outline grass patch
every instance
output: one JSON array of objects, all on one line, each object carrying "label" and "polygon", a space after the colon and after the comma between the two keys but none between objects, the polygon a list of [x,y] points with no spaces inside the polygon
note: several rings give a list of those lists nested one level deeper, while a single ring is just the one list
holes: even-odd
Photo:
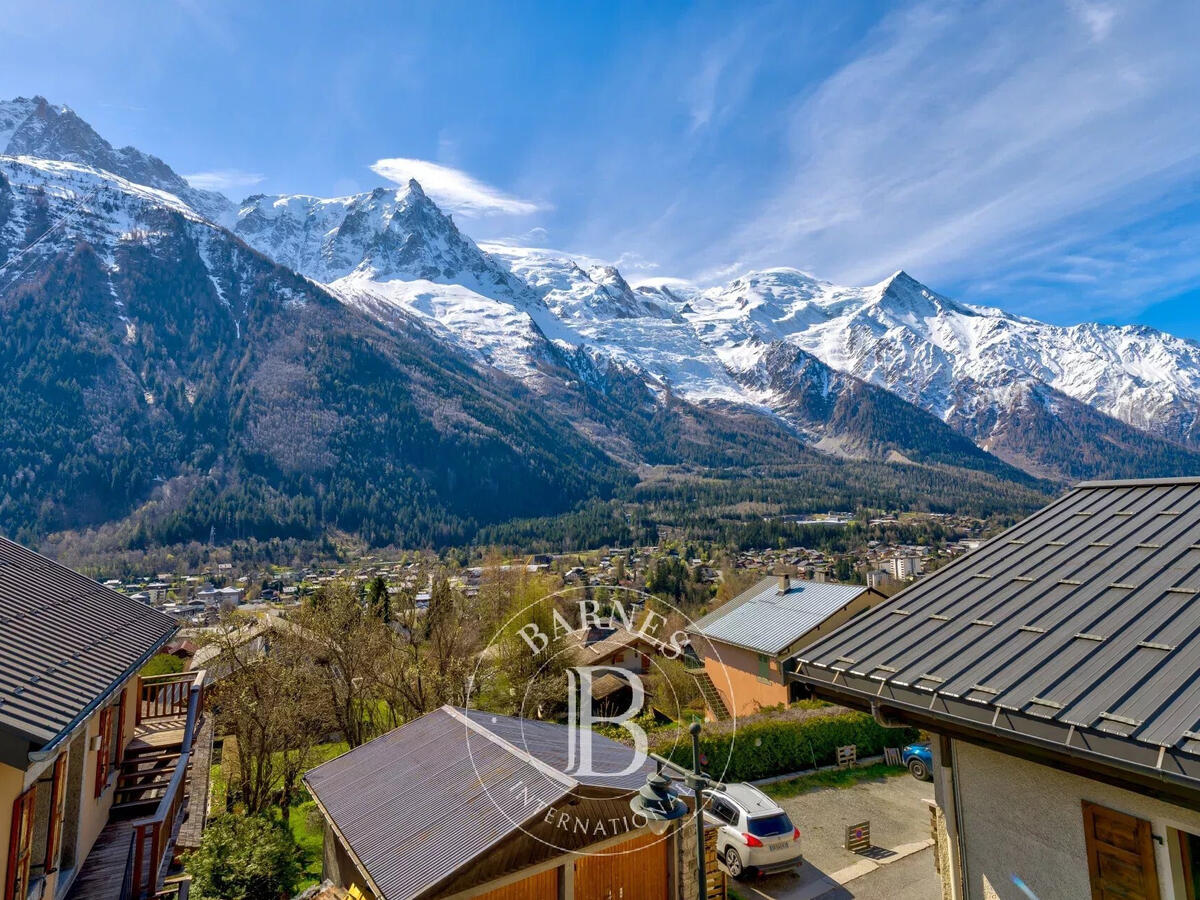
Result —
[{"label": "grass patch", "polygon": [[295,887],[295,892],[300,892],[320,882],[322,877],[323,863],[324,820],[317,808],[314,801],[307,799],[292,806],[289,818],[288,826],[299,850],[303,872],[301,880]]},{"label": "grass patch", "polygon": [[772,798],[788,798],[820,788],[838,788],[847,787],[865,781],[881,780],[907,773],[906,767],[901,765],[888,765],[884,763],[876,763],[867,766],[841,769],[833,769],[816,772],[793,779],[764,786],[761,789]]}]

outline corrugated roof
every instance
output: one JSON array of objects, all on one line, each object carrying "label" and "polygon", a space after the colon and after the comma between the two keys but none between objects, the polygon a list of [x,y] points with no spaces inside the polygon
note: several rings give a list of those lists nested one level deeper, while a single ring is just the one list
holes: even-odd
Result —
[{"label": "corrugated roof", "polygon": [[118,593],[13,542],[0,538],[0,728],[17,736],[36,749],[50,744],[98,703],[176,631],[176,621],[157,610]]},{"label": "corrugated roof", "polygon": [[780,653],[836,612],[868,590],[862,586],[791,579],[787,593],[779,593],[778,577],[767,577],[728,603],[697,621],[691,629],[709,638],[771,655]]},{"label": "corrugated roof", "polygon": [[[641,786],[652,765],[648,762],[635,774],[616,779],[575,779],[560,771],[566,764],[568,729],[560,725],[443,707],[309,771],[305,781],[385,900],[411,900],[445,879],[584,784],[630,791]],[[607,759],[618,763],[613,772],[631,759],[631,749],[594,734],[595,766],[603,772]]]},{"label": "corrugated roof", "polygon": [[892,707],[919,707],[932,716],[946,716],[1112,758],[1200,784],[1200,510],[1200,479],[1084,483],[1011,529],[801,651],[797,657],[801,679],[887,700]]}]

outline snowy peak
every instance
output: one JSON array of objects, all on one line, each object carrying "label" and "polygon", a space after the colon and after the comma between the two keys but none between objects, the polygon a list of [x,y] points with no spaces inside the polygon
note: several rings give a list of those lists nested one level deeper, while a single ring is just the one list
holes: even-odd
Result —
[{"label": "snowy peak", "polygon": [[654,298],[634,290],[614,266],[589,260],[577,261],[557,251],[538,248],[517,247],[500,243],[485,243],[484,248],[490,256],[504,265],[533,291],[554,314],[569,324],[648,317],[658,319],[672,318],[673,313]]},{"label": "snowy peak", "polygon": [[209,219],[218,220],[229,210],[230,202],[218,193],[194,189],[158,157],[143,153],[132,147],[116,149],[69,107],[52,105],[42,96],[0,102],[0,155],[33,157],[74,163],[110,172],[132,182],[172,193]]},{"label": "snowy peak", "polygon": [[317,281],[330,282],[352,275],[377,281],[418,280],[461,285],[490,295],[498,291],[509,294],[521,291],[523,286],[458,230],[451,218],[443,213],[414,179],[400,189],[381,188],[344,198],[327,199],[298,195],[255,195],[243,202],[237,216],[236,233],[261,252]]}]

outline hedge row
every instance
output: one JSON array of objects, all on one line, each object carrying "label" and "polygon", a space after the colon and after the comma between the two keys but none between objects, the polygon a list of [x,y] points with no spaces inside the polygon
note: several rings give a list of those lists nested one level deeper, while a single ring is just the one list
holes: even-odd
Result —
[{"label": "hedge row", "polygon": [[[707,731],[701,734],[701,751],[707,758],[706,771],[714,777],[727,781],[746,781],[786,774],[835,763],[837,747],[854,744],[859,758],[880,754],[885,747],[900,747],[918,740],[918,730],[910,728],[883,728],[869,715],[840,708],[830,708],[800,719],[763,718],[740,720],[736,730]],[[690,769],[692,761],[690,742],[685,735],[682,740],[653,748],[659,753]]]}]

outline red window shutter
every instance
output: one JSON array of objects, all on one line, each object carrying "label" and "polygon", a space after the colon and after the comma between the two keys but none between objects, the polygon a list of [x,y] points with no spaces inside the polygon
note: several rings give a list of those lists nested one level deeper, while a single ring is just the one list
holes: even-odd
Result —
[{"label": "red window shutter", "polygon": [[1159,888],[1151,827],[1148,821],[1086,801],[1082,803],[1089,872],[1093,900],[1160,900]]},{"label": "red window shutter", "polygon": [[33,820],[35,805],[35,789],[31,787],[15,800],[13,808],[7,874],[5,888],[5,900],[24,900],[28,892],[33,833]]},{"label": "red window shutter", "polygon": [[125,712],[126,690],[122,689],[115,708],[116,722],[115,732],[116,762],[118,767],[123,760],[125,739],[124,733],[125,729]]},{"label": "red window shutter", "polygon": [[47,842],[45,862],[45,869],[48,873],[57,869],[59,851],[64,822],[66,795],[66,781],[68,752],[63,752],[57,759],[54,766],[51,792],[50,819],[47,835]]},{"label": "red window shutter", "polygon": [[94,795],[97,799],[102,795],[107,781],[112,732],[112,707],[108,707],[101,711],[99,722],[99,741],[95,769],[95,782]]}]

